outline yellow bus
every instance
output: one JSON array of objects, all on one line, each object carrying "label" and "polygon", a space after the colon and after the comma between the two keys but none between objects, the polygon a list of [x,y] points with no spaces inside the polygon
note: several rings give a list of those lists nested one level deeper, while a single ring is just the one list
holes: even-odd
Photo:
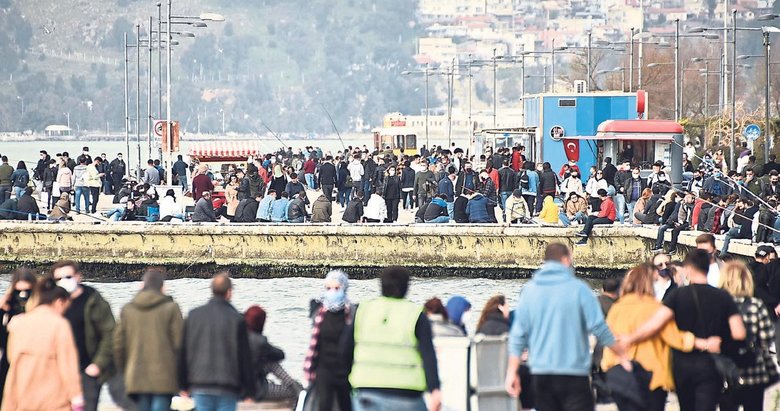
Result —
[{"label": "yellow bus", "polygon": [[409,127],[395,126],[397,127],[388,127],[376,128],[372,130],[375,150],[382,152],[389,149],[396,155],[406,154],[407,155],[414,155],[418,154],[417,141],[417,135],[415,130]]}]

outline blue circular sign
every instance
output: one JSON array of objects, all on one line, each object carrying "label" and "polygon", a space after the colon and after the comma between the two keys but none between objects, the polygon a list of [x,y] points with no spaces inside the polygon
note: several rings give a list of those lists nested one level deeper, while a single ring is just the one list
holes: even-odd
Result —
[{"label": "blue circular sign", "polygon": [[761,134],[761,130],[759,126],[755,124],[749,124],[744,128],[743,133],[747,140],[751,141],[755,141],[759,138]]}]

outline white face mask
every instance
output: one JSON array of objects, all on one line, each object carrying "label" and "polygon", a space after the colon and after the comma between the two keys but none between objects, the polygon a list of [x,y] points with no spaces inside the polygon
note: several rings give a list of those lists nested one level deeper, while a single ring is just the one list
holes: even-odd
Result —
[{"label": "white face mask", "polygon": [[76,291],[78,288],[79,284],[77,280],[75,278],[71,277],[72,278],[64,278],[57,281],[57,285],[65,289],[68,293],[72,293]]},{"label": "white face mask", "polygon": [[461,318],[462,323],[465,324],[469,324],[471,320],[471,310],[464,312]]}]

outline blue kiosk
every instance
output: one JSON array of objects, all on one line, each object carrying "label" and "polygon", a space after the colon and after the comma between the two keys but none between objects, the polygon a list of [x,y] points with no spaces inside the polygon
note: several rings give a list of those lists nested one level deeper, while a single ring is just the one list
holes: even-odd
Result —
[{"label": "blue kiosk", "polygon": [[617,154],[627,147],[604,147],[603,141],[582,138],[582,136],[595,136],[601,123],[608,120],[625,120],[643,118],[645,111],[645,93],[640,91],[636,93],[612,92],[558,94],[540,94],[527,96],[523,99],[524,119],[524,128],[535,128],[536,139],[532,155],[535,161],[550,162],[554,171],[558,171],[568,160],[575,160],[586,178],[590,166],[599,166],[605,157],[613,157],[614,163],[618,161]]}]

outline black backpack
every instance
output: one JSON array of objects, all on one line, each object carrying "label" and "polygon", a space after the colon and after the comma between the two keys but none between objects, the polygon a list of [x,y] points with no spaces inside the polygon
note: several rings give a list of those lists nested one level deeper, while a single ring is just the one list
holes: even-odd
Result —
[{"label": "black backpack", "polygon": [[527,170],[524,170],[524,171],[520,173],[519,180],[519,187],[522,189],[526,189],[526,190],[530,188],[529,179],[527,172]]}]

